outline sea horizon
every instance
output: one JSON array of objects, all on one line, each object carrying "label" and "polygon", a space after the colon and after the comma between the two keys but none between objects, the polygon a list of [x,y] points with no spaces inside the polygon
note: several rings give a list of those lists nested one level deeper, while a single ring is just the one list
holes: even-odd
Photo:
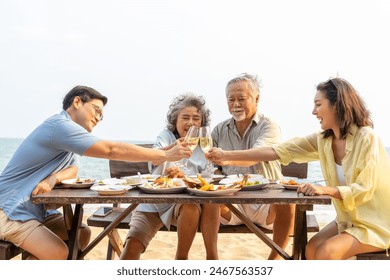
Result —
[{"label": "sea horizon", "polygon": [[[78,177],[88,177],[96,179],[104,179],[110,177],[109,168],[109,160],[105,159],[88,157],[83,156],[80,158],[79,169]],[[0,137],[0,173],[1,173],[17,148],[24,139],[25,138],[12,138]],[[314,162],[309,162],[308,180],[323,180],[321,169],[318,161]],[[153,141],[147,140],[116,140],[118,141],[135,144],[140,144],[153,143]],[[390,147],[385,147],[389,155],[390,157]]]}]

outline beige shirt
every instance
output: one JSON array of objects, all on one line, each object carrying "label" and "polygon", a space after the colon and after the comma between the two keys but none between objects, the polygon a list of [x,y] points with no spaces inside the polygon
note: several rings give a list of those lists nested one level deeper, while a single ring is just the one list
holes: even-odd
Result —
[{"label": "beige shirt", "polygon": [[[244,134],[243,138],[241,138],[235,125],[235,120],[231,118],[220,123],[213,129],[212,133],[213,143],[215,147],[221,148],[224,150],[242,150],[249,149],[253,147],[273,145],[280,142],[281,136],[281,132],[279,126],[274,121],[258,112],[253,117],[251,125],[249,126]],[[265,178],[272,179],[282,179],[281,168],[279,161],[272,161],[270,162],[264,162],[248,167],[227,166],[223,166],[222,170],[226,175],[251,173],[252,174],[262,174]]]},{"label": "beige shirt", "polygon": [[287,164],[293,161],[299,163],[320,160],[322,172],[327,186],[338,187],[343,200],[332,199],[337,215],[336,220],[340,232],[345,231],[354,236],[362,243],[385,249],[390,248],[390,182],[389,178],[390,170],[390,159],[380,140],[371,128],[367,127],[359,128],[353,127],[346,139],[346,154],[342,162],[342,166],[346,183],[345,185],[340,185],[337,178],[335,161],[333,155],[331,137],[324,139],[322,134],[315,133],[306,137],[294,138],[284,143],[273,146],[282,164]]}]

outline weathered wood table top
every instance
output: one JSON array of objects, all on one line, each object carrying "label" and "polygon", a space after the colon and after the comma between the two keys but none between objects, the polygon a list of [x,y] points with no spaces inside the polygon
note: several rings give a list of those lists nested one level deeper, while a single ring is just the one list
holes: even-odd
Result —
[{"label": "weathered wood table top", "polygon": [[[271,248],[275,250],[285,259],[300,259],[304,258],[304,252],[307,239],[306,210],[312,210],[314,204],[331,204],[331,198],[328,196],[308,196],[298,195],[296,191],[286,189],[280,185],[272,184],[261,190],[249,191],[239,191],[231,195],[217,196],[201,196],[190,194],[185,192],[176,194],[153,194],[145,193],[140,190],[135,188],[121,195],[99,195],[96,191],[89,189],[70,189],[58,188],[46,193],[34,196],[31,199],[33,203],[51,205],[68,205],[67,209],[71,209],[70,204],[76,204],[75,212],[65,216],[71,225],[69,243],[69,259],[81,259],[94,247],[129,214],[135,209],[137,205],[144,203],[195,203],[204,204],[208,203],[225,204],[235,214],[262,240]],[[293,249],[293,254],[290,256],[257,227],[243,214],[232,204],[296,204]],[[80,249],[77,239],[83,216],[83,204],[106,204],[109,203],[129,204],[131,205],[83,250]]]},{"label": "weathered wood table top", "polygon": [[325,204],[331,204],[330,196],[308,196],[298,195],[294,190],[287,190],[279,185],[272,185],[261,190],[251,191],[240,191],[230,195],[208,197],[210,196],[201,196],[190,194],[185,192],[177,194],[151,194],[145,193],[137,189],[133,189],[124,194],[118,195],[100,195],[95,191],[88,189],[53,189],[52,191],[32,197],[32,203],[57,204],[90,204],[113,203],[193,203],[207,203],[230,204],[258,204],[262,203],[273,204],[298,204],[302,205]]}]

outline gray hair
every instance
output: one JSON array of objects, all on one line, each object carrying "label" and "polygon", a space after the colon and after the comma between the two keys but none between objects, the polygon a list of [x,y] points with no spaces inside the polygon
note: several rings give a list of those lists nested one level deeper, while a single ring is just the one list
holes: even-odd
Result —
[{"label": "gray hair", "polygon": [[256,75],[254,75],[246,73],[243,73],[238,76],[230,80],[227,84],[225,90],[226,94],[227,94],[229,86],[237,82],[245,81],[248,82],[249,85],[252,91],[255,96],[260,95],[260,86],[261,88],[260,82]]},{"label": "gray hair", "polygon": [[203,96],[197,95],[193,93],[185,93],[176,97],[172,102],[169,108],[167,115],[167,129],[171,131],[178,137],[176,126],[177,119],[179,114],[184,108],[191,107],[195,107],[200,113],[202,117],[202,126],[208,126],[210,123],[210,116],[211,112],[205,105],[206,102]]}]

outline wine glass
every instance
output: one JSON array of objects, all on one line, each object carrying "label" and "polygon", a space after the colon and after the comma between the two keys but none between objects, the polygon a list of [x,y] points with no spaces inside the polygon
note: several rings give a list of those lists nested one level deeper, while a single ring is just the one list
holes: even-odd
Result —
[{"label": "wine glass", "polygon": [[[191,144],[187,146],[192,150],[192,151],[197,147],[199,139],[199,128],[195,126],[191,126],[186,135],[183,141]],[[187,164],[188,164],[188,160],[186,157],[182,166],[183,169],[188,169]]]},{"label": "wine glass", "polygon": [[[200,146],[204,153],[207,153],[213,146],[213,141],[211,135],[211,130],[209,126],[204,126],[199,129],[199,138]],[[207,160],[206,171],[211,173],[215,171],[215,169],[213,165],[210,161]]]}]

